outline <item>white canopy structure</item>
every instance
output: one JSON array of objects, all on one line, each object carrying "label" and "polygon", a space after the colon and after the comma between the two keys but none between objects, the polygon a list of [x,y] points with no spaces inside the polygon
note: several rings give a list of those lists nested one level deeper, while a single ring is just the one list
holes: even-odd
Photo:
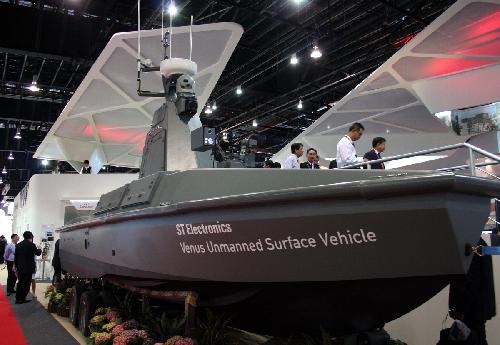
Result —
[{"label": "white canopy structure", "polygon": [[[466,139],[457,135],[433,114],[440,112],[500,101],[500,0],[473,1],[469,0],[459,0],[353,90],[316,121],[292,142],[301,142],[307,147],[317,148],[322,158],[333,159],[336,154],[336,143],[353,122],[361,122],[366,129],[364,137],[357,145],[358,155],[371,149],[371,139],[380,135],[388,139],[388,151],[385,156],[411,152],[461,142]],[[275,155],[274,160],[283,161],[290,153],[290,144]]]},{"label": "white canopy structure", "polygon": [[[114,35],[101,54],[35,153],[34,157],[69,161],[76,168],[84,159],[90,159],[94,171],[106,164],[130,167],[139,167],[146,134],[149,129],[153,115],[164,101],[162,98],[146,98],[137,96],[137,43],[138,31]],[[199,103],[198,115],[202,110],[243,33],[242,27],[232,22],[192,26],[193,38],[192,60],[197,63],[198,71],[195,77],[197,98]],[[158,66],[163,58],[163,48],[161,40],[161,29],[156,30],[141,31],[141,52],[143,61],[149,59],[154,66]],[[170,38],[172,46],[172,57],[189,58],[190,46],[189,27],[175,27]],[[142,74],[142,89],[159,92],[163,91],[159,72]],[[199,114],[197,120],[200,127]]]}]

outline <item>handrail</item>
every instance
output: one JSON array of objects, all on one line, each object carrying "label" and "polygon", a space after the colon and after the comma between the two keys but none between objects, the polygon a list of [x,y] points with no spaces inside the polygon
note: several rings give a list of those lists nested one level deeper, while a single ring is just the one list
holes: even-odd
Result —
[{"label": "handrail", "polygon": [[498,176],[483,169],[479,168],[476,169],[496,179],[500,180],[500,176],[499,178]]},{"label": "handrail", "polygon": [[[448,171],[463,170],[467,170],[471,168],[469,164],[464,164],[466,165],[454,166],[455,167],[441,168],[435,170],[437,171],[441,171],[445,172]],[[481,170],[480,167],[491,166],[500,164],[500,162],[489,162],[487,163],[478,163],[475,165],[476,169]]]},{"label": "handrail", "polygon": [[[458,143],[460,144],[455,144],[432,149],[424,150],[406,154],[398,155],[381,159],[364,162],[346,166],[339,168],[344,169],[362,167],[366,166],[369,170],[372,164],[382,163],[396,160],[424,155],[452,150],[455,150],[461,148],[468,148],[470,157],[470,162],[468,166],[471,170],[472,175],[475,175],[475,167],[481,164],[476,165],[474,156],[474,152],[480,154],[497,162],[497,164],[500,163],[500,157],[475,146],[467,143]],[[484,165],[492,165],[490,162]]]}]

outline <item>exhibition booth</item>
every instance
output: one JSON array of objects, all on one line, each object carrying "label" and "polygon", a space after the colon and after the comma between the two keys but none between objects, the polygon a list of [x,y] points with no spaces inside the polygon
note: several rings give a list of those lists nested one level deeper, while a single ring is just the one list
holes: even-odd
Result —
[{"label": "exhibition booth", "polygon": [[10,239],[10,233],[17,233],[21,236],[24,231],[31,231],[34,235],[34,243],[41,244],[44,253],[43,258],[49,261],[44,262],[39,260],[37,270],[37,278],[45,280],[51,280],[53,271],[50,263],[53,255],[54,244],[60,235],[54,230],[68,223],[85,219],[96,206],[101,195],[127,183],[137,178],[137,174],[41,174],[33,176],[25,187],[16,197],[13,204],[12,230],[6,238]]},{"label": "exhibition booth", "polygon": [[[154,337],[167,341],[171,321],[192,342],[167,344],[193,344],[200,310],[231,316],[231,328],[282,337],[297,333],[327,336],[344,344],[389,345],[391,339],[399,339],[410,345],[435,345],[441,330],[451,326],[448,301],[451,281],[468,274],[471,261],[482,249],[475,246],[480,235],[491,246],[491,231],[481,231],[497,227],[498,221],[492,202],[500,193],[500,130],[492,124],[499,123],[500,53],[483,42],[484,24],[500,13],[491,0],[475,1],[459,0],[301,133],[271,158],[282,163],[289,155],[294,141],[319,150],[323,168],[338,155],[336,145],[353,123],[362,122],[369,137],[383,136],[388,143],[384,157],[409,154],[414,160],[387,160],[387,169],[362,169],[355,165],[336,169],[215,169],[222,134],[203,124],[201,116],[244,31],[235,23],[208,24],[141,31],[141,10],[138,2],[138,31],[113,35],[34,154],[33,158],[66,161],[77,171],[88,158],[93,173],[33,175],[13,201],[12,216],[0,214],[2,234],[33,232],[34,242],[42,247],[36,278],[48,282],[54,273],[51,265],[56,241],[60,238],[58,254],[68,279],[47,290],[48,309],[64,315],[95,345],[102,336],[104,344],[119,343],[123,333],[137,337],[138,344],[155,344]],[[500,314],[486,323],[488,340],[493,345],[500,339]],[[349,136],[352,158],[372,148],[367,136],[355,144]],[[500,301],[500,256],[492,256],[495,293]],[[101,167],[111,165],[140,170],[138,174],[102,173]],[[425,156],[418,151],[438,148],[441,152]],[[57,293],[66,299],[55,306]],[[146,322],[152,322],[149,330],[139,329]]]}]

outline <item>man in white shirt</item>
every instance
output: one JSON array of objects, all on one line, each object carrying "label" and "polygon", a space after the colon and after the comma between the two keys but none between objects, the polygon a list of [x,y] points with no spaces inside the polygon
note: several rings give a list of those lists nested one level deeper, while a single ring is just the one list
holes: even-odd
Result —
[{"label": "man in white shirt", "polygon": [[298,160],[303,154],[303,145],[300,143],[293,143],[291,146],[291,150],[292,154],[285,160],[282,166],[282,169],[300,169],[300,165],[298,161]]},{"label": "man in white shirt", "polygon": [[345,166],[361,163],[365,160],[364,159],[356,156],[356,150],[354,142],[360,139],[364,131],[364,126],[360,123],[355,123],[350,126],[348,133],[338,142],[337,147],[337,152],[336,159],[338,168],[341,168]]},{"label": "man in white shirt", "polygon": [[13,270],[15,255],[16,244],[19,242],[19,237],[16,233],[11,236],[11,243],[7,245],[4,255],[4,259],[7,264],[8,275],[7,282],[7,295],[9,296],[17,291],[13,290],[17,280],[15,272]]}]

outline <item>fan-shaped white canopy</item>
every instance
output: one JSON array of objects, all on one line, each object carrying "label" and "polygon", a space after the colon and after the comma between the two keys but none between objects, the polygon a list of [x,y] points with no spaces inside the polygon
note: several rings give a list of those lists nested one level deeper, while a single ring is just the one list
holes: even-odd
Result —
[{"label": "fan-shaped white canopy", "polygon": [[[57,120],[36,152],[35,157],[80,162],[88,158],[97,165],[108,164],[119,166],[139,167],[146,134],[149,128],[154,113],[163,102],[163,98],[152,98],[138,97],[136,89],[137,63],[137,32],[115,34],[101,54]],[[243,33],[241,26],[233,23],[218,23],[205,25],[193,26],[193,43],[192,60],[197,63],[196,90],[199,104],[198,113],[202,110]],[[161,42],[161,30],[141,31],[141,51],[143,60],[150,59],[153,65],[158,66],[163,56],[163,48]],[[189,58],[189,27],[175,27],[171,38],[172,46],[172,57]],[[159,72],[142,74],[142,90],[162,92],[161,78]]]}]

